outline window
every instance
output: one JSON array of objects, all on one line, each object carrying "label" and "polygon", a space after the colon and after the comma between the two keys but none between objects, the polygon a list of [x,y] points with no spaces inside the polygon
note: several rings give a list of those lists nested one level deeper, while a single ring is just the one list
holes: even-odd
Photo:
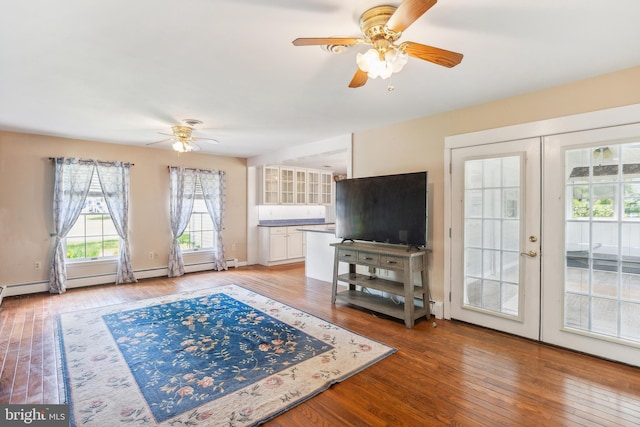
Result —
[{"label": "window", "polygon": [[566,213],[565,326],[571,328],[640,343],[640,143],[632,142],[601,147],[578,148],[566,151],[566,169],[568,173],[566,184]]},{"label": "window", "polygon": [[97,172],[94,171],[88,194],[81,213],[74,225],[68,234],[66,240],[66,255],[68,260],[93,259],[118,256],[119,252],[120,238],[114,225],[108,210],[100,184]]},{"label": "window", "polygon": [[214,248],[216,240],[214,225],[210,215],[207,210],[206,205],[199,176],[196,180],[193,209],[190,218],[189,223],[185,231],[179,238],[180,246],[181,250],[194,250]]}]

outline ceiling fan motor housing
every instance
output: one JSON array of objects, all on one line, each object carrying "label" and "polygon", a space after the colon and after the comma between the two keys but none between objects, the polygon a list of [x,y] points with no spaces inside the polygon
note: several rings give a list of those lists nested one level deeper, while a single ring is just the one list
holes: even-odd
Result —
[{"label": "ceiling fan motor housing", "polygon": [[360,19],[360,27],[367,41],[373,44],[377,41],[382,39],[387,40],[392,43],[396,41],[401,35],[401,33],[397,33],[390,30],[386,27],[388,21],[396,10],[396,7],[392,6],[378,6],[367,10],[362,15]]},{"label": "ceiling fan motor housing", "polygon": [[173,133],[176,138],[181,139],[190,139],[192,134],[192,128],[188,126],[177,125],[172,127]]}]

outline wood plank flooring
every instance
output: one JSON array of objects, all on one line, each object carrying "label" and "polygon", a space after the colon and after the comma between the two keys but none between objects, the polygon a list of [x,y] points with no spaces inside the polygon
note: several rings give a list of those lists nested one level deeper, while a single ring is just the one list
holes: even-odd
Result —
[{"label": "wood plank flooring", "polygon": [[70,290],[64,295],[37,294],[5,298],[0,309],[0,403],[54,403],[65,402],[57,335],[56,314],[60,313],[234,283],[290,305],[397,348],[398,352],[267,423],[271,426],[428,426],[432,425],[475,426],[640,426],[640,369],[607,361],[457,322],[437,320],[437,327],[432,327],[432,321],[420,320],[413,329],[407,329],[401,321],[388,319],[348,306],[330,304],[330,284],[304,277],[304,263],[277,267],[248,266],[221,272],[192,273],[176,279],[163,278],[144,280],[137,284],[96,286]]}]

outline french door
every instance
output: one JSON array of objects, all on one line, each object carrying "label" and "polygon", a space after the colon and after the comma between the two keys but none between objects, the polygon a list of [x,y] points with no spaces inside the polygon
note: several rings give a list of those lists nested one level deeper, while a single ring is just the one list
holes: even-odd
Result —
[{"label": "french door", "polygon": [[452,318],[534,339],[539,339],[540,314],[540,138],[529,139],[455,149],[451,153],[452,166],[451,189],[452,234],[451,313]]},{"label": "french door", "polygon": [[468,322],[618,361],[640,366],[640,123],[507,142],[451,149],[451,318]]},{"label": "french door", "polygon": [[562,134],[544,138],[543,258],[542,341],[640,366],[640,125],[636,124]]}]

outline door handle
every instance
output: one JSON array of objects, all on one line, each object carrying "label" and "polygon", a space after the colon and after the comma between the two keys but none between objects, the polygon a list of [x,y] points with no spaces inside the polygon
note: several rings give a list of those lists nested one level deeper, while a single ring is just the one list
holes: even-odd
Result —
[{"label": "door handle", "polygon": [[527,253],[525,252],[521,252],[520,255],[523,256],[527,256],[533,258],[535,258],[537,256],[537,252],[535,250],[531,250]]}]

